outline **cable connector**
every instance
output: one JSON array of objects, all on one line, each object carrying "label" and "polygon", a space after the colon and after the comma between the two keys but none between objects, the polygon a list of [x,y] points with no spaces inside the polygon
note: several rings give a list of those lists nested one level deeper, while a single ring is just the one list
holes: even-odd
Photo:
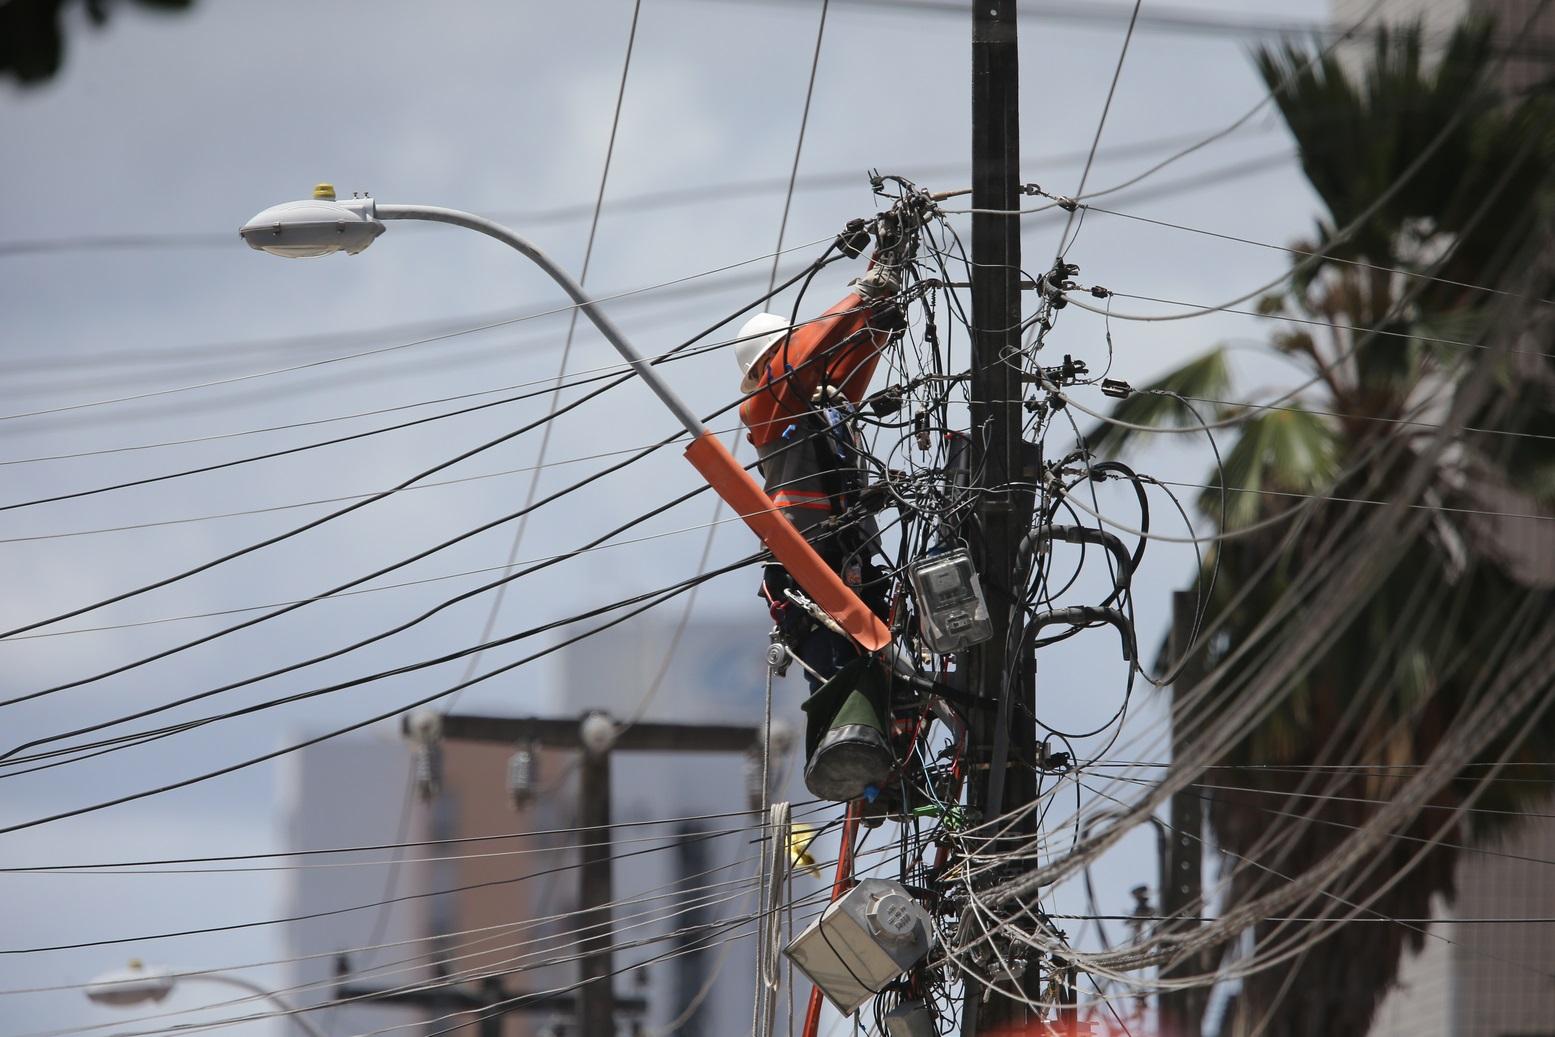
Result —
[{"label": "cable connector", "polygon": [[1036,747],[1036,758],[1033,765],[1036,769],[1045,773],[1064,773],[1072,768],[1072,759],[1068,752],[1051,752],[1049,740],[1045,740]]},{"label": "cable connector", "polygon": [[837,236],[835,247],[850,259],[857,259],[869,244],[870,238],[867,222],[861,218],[854,218],[847,223],[844,230]]},{"label": "cable connector", "polygon": [[1099,285],[1094,285],[1089,290],[1089,294],[1096,298],[1101,299],[1111,298],[1112,292],[1108,289]]},{"label": "cable connector", "polygon": [[1076,199],[1066,196],[1055,196],[1053,199],[1058,206],[1068,212],[1073,212],[1079,208],[1080,204]]},{"label": "cable connector", "polygon": [[868,400],[868,404],[873,412],[880,417],[887,417],[900,411],[908,386],[900,384],[888,387],[872,395]]},{"label": "cable connector", "polygon": [[1127,399],[1134,391],[1131,385],[1123,380],[1106,378],[1101,381],[1101,390],[1104,396],[1119,399]]}]

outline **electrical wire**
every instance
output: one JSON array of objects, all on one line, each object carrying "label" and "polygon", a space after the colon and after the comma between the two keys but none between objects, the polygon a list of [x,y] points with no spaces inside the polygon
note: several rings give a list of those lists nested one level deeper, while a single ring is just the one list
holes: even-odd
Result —
[{"label": "electrical wire", "polygon": [[[547,316],[577,311],[581,304],[569,303],[530,314],[420,338],[407,342],[283,367],[142,393],[2,415],[0,421],[44,416],[149,399],[307,370],[447,340],[462,335],[485,331]],[[593,299],[595,305],[684,283],[769,259],[772,255],[761,255],[625,292]],[[792,247],[789,251],[805,250],[830,240],[823,238]]]},{"label": "electrical wire", "polygon": [[[233,632],[275,618],[302,605],[286,605],[263,616],[248,620],[225,629],[153,654],[109,670],[101,672],[93,677],[85,678],[65,684],[58,685],[22,696],[14,697],[0,703],[0,707],[50,694],[93,681],[100,680],[188,649]],[[418,560],[510,519],[516,517],[516,513],[484,524],[467,531],[432,548],[426,549],[408,558],[379,569],[374,572],[339,585],[321,595],[306,600],[301,604],[348,589]],[[560,490],[531,506],[538,507],[576,490],[608,473],[619,469],[638,460],[654,450],[679,438],[682,432],[678,431],[654,447],[649,447],[627,459]],[[327,516],[284,533],[271,537],[257,545],[251,545],[227,556],[235,557],[239,554],[248,553],[311,528],[328,519]],[[377,494],[334,514],[343,514],[352,509],[382,498],[387,495],[416,481],[440,468],[447,467],[461,458],[443,462],[431,469],[422,472],[419,476],[403,482],[393,490]],[[612,386],[622,384],[632,376],[623,374],[620,378],[573,401],[558,412],[569,410],[606,391]],[[217,563],[207,563],[197,570],[186,570],[183,576],[169,577],[135,591],[122,593],[112,600],[120,600],[159,585],[164,585]],[[35,623],[23,628],[11,631],[3,636],[8,636],[64,619],[69,616],[58,616],[45,622]],[[83,611],[89,611],[109,602],[100,602],[96,605],[77,610],[72,614],[79,614]],[[737,405],[737,401],[713,413],[712,418]],[[478,447],[459,456],[466,457],[478,452],[486,447]],[[507,433],[498,440],[511,438],[517,433]],[[737,312],[728,319],[732,319],[744,310]],[[716,329],[719,325],[714,325],[709,331]],[[699,492],[707,487],[692,492]],[[487,443],[488,448],[493,443]]]},{"label": "electrical wire", "polygon": [[[495,668],[468,681],[421,697],[388,710],[301,741],[184,779],[39,818],[0,827],[0,834],[24,830],[162,794],[236,772],[368,726],[437,700],[464,687],[482,682],[555,652],[624,621],[672,598],[697,581],[684,581],[668,590],[615,618],[518,660]],[[743,560],[707,575],[708,579],[751,562]],[[597,613],[608,609],[590,610]]]},{"label": "electrical wire", "polygon": [[[1135,0],[1124,37],[1089,151],[1075,195],[1083,196],[1111,106],[1142,6],[1142,0]],[[1061,262],[1069,245],[1069,232],[1074,222],[1075,210],[1071,209],[1059,238],[1059,244],[1055,253],[1055,263]]]}]

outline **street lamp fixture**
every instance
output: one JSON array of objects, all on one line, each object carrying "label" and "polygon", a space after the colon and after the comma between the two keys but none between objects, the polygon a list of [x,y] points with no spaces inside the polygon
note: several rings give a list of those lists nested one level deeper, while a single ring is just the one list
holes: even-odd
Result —
[{"label": "street lamp fixture", "polygon": [[445,223],[480,232],[511,246],[535,263],[565,291],[640,378],[653,391],[693,438],[685,453],[689,462],[760,538],[808,596],[864,650],[877,653],[892,644],[889,629],[819,556],[762,488],[637,351],[576,282],[531,242],[502,225],[470,213],[434,206],[381,204],[367,196],[338,201],[332,184],[318,184],[312,199],[280,204],[262,211],[240,229],[240,235],[252,248],[288,258],[310,258],[338,252],[360,253],[383,233],[385,220],[420,220]]},{"label": "street lamp fixture", "polygon": [[317,185],[312,199],[282,203],[257,214],[239,232],[252,248],[287,258],[313,258],[341,251],[354,255],[368,247],[386,229],[374,213],[372,199],[354,198],[345,202],[338,201],[332,185],[326,183]]},{"label": "street lamp fixture", "polygon": [[95,1003],[116,1006],[131,1006],[148,1002],[157,1003],[166,998],[176,984],[176,977],[172,970],[164,966],[148,968],[137,960],[132,960],[127,968],[102,974],[86,986],[85,993]]},{"label": "street lamp fixture", "polygon": [[149,1003],[160,1003],[171,993],[179,982],[188,981],[215,983],[237,988],[268,1001],[286,1015],[309,1037],[324,1037],[320,1030],[276,993],[243,978],[218,972],[191,970],[176,970],[167,966],[147,966],[138,960],[132,960],[126,968],[104,973],[85,986],[85,994],[95,1003],[117,1007],[128,1007]]}]

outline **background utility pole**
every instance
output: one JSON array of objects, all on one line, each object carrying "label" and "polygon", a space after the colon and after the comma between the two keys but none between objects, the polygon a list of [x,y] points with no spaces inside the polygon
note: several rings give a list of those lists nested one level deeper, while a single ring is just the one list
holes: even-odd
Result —
[{"label": "background utility pole", "polygon": [[[974,486],[983,490],[977,504],[978,535],[971,537],[994,628],[994,636],[970,653],[970,691],[983,698],[1000,701],[997,710],[978,710],[972,726],[977,759],[993,761],[983,790],[973,789],[973,804],[991,815],[1030,801],[1034,795],[1034,724],[1034,674],[1009,638],[1013,617],[1012,575],[1028,512],[1007,486],[1023,471],[1021,365],[1003,361],[1019,355],[1021,313],[1019,216],[978,212],[972,216],[972,318],[971,431]],[[977,0],[972,10],[972,208],[1013,213],[1020,205],[1016,0]],[[982,991],[970,987],[962,1030],[971,1035],[988,1026],[1025,1019],[1021,1003],[998,997],[981,1004]],[[1028,996],[1036,994],[1035,962],[1022,983]]]},{"label": "background utility pole", "polygon": [[591,738],[587,725],[598,718],[596,714],[583,720],[578,825],[580,832],[580,924],[587,936],[580,944],[580,1028],[584,1037],[614,1037],[615,1027],[613,933],[611,906],[613,895],[611,837],[611,744]]},{"label": "background utility pole", "polygon": [[[1190,787],[1175,793],[1170,800],[1170,830],[1163,844],[1160,882],[1162,915],[1169,918],[1179,914],[1194,919],[1202,916],[1203,804],[1199,791]],[[1190,591],[1176,591],[1173,597],[1173,618],[1169,657],[1182,668],[1173,684],[1171,719],[1173,762],[1183,758],[1182,702],[1203,678],[1203,653],[1189,654],[1196,619],[1197,595]],[[1160,1031],[1163,1037],[1199,1037],[1204,1008],[1204,990],[1197,988],[1160,993]],[[1163,970],[1163,977],[1199,973],[1199,964],[1190,959],[1175,968]],[[1198,927],[1198,921],[1166,922],[1179,932]]]},{"label": "background utility pole", "polygon": [[[506,987],[498,977],[488,975],[478,983],[447,984],[447,963],[436,963],[432,982],[423,985],[376,987],[350,981],[351,968],[348,956],[340,955],[336,958],[334,1000],[394,1005],[414,1009],[439,1018],[454,1012],[478,1021],[472,1024],[478,1037],[502,1037],[505,1019],[511,1015],[538,1014],[576,1018],[577,1000],[573,993],[525,992]],[[615,1007],[640,1019],[647,1014],[646,1000],[640,997],[618,998]]]},{"label": "background utility pole", "polygon": [[[625,727],[602,712],[591,712],[578,719],[516,718],[449,714],[440,721],[444,740],[464,740],[569,749],[581,752],[579,820],[580,862],[579,923],[589,935],[580,942],[579,1026],[582,1037],[613,1037],[615,1030],[613,931],[611,923],[612,881],[610,762],[614,752],[633,751],[688,753],[746,753],[761,746],[761,728],[752,726],[640,722]],[[773,753],[778,754],[781,737],[774,723]]]}]

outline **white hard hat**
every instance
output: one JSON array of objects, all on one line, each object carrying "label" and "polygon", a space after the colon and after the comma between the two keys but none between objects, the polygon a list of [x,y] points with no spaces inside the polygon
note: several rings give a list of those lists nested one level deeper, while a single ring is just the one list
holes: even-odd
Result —
[{"label": "white hard hat", "polygon": [[761,362],[772,347],[781,340],[790,327],[789,320],[776,314],[764,312],[751,317],[740,329],[735,346],[735,356],[743,377],[740,386],[741,393],[750,393],[761,383]]}]

